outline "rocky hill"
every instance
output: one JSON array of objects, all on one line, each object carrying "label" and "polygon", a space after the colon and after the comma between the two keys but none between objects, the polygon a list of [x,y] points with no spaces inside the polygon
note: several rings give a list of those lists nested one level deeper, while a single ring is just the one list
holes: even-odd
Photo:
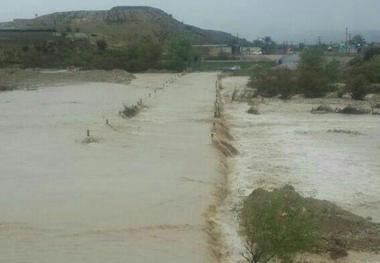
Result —
[{"label": "rocky hill", "polygon": [[190,38],[194,44],[226,44],[235,41],[244,41],[224,32],[202,29],[189,25],[187,25],[175,19],[170,15],[159,9],[141,6],[119,6],[106,11],[83,11],[61,12],[42,16],[31,19],[17,19],[11,22],[0,23],[0,29],[53,29],[62,32],[85,36],[96,39],[103,38],[107,40],[109,44],[116,47],[128,45],[146,38],[150,38],[156,42],[164,42],[174,35],[180,34],[184,34]]}]

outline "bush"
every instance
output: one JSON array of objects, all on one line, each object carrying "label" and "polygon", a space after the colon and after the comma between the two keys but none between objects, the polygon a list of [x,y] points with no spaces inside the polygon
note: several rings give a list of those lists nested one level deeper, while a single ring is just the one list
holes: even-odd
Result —
[{"label": "bush", "polygon": [[338,113],[347,114],[355,114],[355,115],[370,114],[371,112],[371,110],[363,108],[359,108],[348,105],[342,109],[338,109],[337,111]]},{"label": "bush", "polygon": [[247,113],[255,115],[259,115],[260,114],[258,109],[256,107],[252,106],[248,109]]},{"label": "bush", "polygon": [[326,76],[322,73],[317,71],[311,70],[300,70],[298,82],[299,90],[300,88],[300,93],[302,93],[308,98],[314,98],[323,97],[329,89],[328,88],[328,81]]},{"label": "bush", "polygon": [[[323,49],[317,48],[309,48],[302,51],[299,67],[299,86],[300,90],[305,96],[310,98],[321,97],[325,95],[328,90],[328,75],[326,74]],[[332,65],[329,66],[332,67]]]},{"label": "bush", "polygon": [[269,262],[272,258],[276,257],[286,262],[291,262],[296,253],[307,251],[315,245],[317,238],[316,224],[313,219],[311,212],[305,209],[305,200],[297,194],[291,186],[287,186],[282,189],[276,190],[270,193],[260,189],[254,191],[244,203],[242,213],[242,224],[246,234],[247,246],[246,244],[247,252],[243,256],[248,262],[257,263]]},{"label": "bush", "polygon": [[107,49],[108,45],[106,41],[104,40],[97,40],[96,43],[98,50],[103,51]]},{"label": "bush", "polygon": [[366,49],[364,53],[363,59],[364,61],[368,61],[372,59],[374,57],[380,55],[380,47],[370,47]]},{"label": "bush", "polygon": [[324,68],[324,70],[329,82],[332,83],[336,83],[339,79],[339,71],[340,63],[338,60],[334,59],[333,60],[326,64]]},{"label": "bush", "polygon": [[289,69],[283,68],[279,68],[277,69],[267,70],[259,73],[256,78],[252,82],[253,87],[257,88],[257,94],[266,97],[272,97],[280,95],[282,99],[288,99],[297,92],[297,81],[296,72]]},{"label": "bush", "polygon": [[348,81],[347,86],[348,91],[352,94],[352,98],[358,100],[363,100],[366,95],[367,95],[368,91],[367,86],[368,86],[368,82],[366,77],[364,75],[360,74],[359,75],[355,75],[351,77]]},{"label": "bush", "polygon": [[346,91],[352,93],[352,98],[362,100],[367,94],[372,93],[379,93],[380,89],[378,89],[377,84],[380,83],[380,56],[377,52],[377,49],[369,49],[365,54],[363,59],[357,57],[354,62],[351,63],[349,68],[344,72],[344,76],[347,87]]},{"label": "bush", "polygon": [[130,106],[124,105],[123,110],[120,111],[119,114],[121,116],[124,118],[132,118],[134,117],[140,112],[141,108],[139,105],[134,105]]},{"label": "bush", "polygon": [[369,83],[380,83],[380,56],[376,56],[367,61],[363,60],[352,65],[345,73],[346,80],[348,80],[354,76],[358,75],[362,75],[366,78]]}]

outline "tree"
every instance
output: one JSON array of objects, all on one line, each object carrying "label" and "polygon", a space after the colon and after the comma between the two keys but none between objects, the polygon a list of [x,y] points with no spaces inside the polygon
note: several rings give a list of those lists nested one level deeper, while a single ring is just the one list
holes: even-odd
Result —
[{"label": "tree", "polygon": [[134,71],[140,71],[148,69],[156,68],[160,65],[162,53],[162,48],[160,44],[154,42],[150,37],[147,37],[140,42],[133,45],[128,48],[127,53],[127,57],[129,70]]},{"label": "tree", "polygon": [[103,51],[105,51],[107,49],[108,45],[106,41],[107,40],[97,40],[96,43],[98,50]]},{"label": "tree", "polygon": [[193,50],[191,43],[186,37],[182,36],[175,36],[169,43],[167,53],[167,58],[169,65],[170,68],[176,70],[183,70],[187,68],[190,64],[192,62],[193,58],[194,55]]},{"label": "tree", "polygon": [[161,44],[157,43],[152,40],[152,38],[148,37],[140,44],[140,46],[142,50],[141,58],[147,68],[155,68],[160,64],[162,56],[162,48]]},{"label": "tree", "polygon": [[360,51],[362,47],[364,47],[366,43],[366,41],[364,37],[362,35],[358,34],[359,35],[356,35],[351,39],[350,44],[354,46]]},{"label": "tree", "polygon": [[323,96],[327,91],[328,78],[325,71],[324,66],[325,63],[324,58],[324,54],[322,49],[316,47],[312,48],[308,48],[303,51],[301,55],[299,66],[299,87],[306,97],[312,98],[319,97]]},{"label": "tree", "polygon": [[380,55],[380,47],[369,47],[369,48],[365,50],[363,59],[364,61],[368,61],[370,60],[374,57]]},{"label": "tree", "polygon": [[273,53],[276,51],[277,45],[275,41],[274,42],[270,36],[267,36],[261,39],[256,40],[253,42],[254,46],[260,47],[262,50],[264,54],[268,54]]}]

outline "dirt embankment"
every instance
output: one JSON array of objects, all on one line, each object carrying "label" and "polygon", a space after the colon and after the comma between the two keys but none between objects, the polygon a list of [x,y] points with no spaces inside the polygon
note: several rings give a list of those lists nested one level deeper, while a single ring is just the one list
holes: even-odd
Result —
[{"label": "dirt embankment", "polygon": [[224,117],[224,101],[221,94],[221,90],[223,89],[221,82],[221,78],[219,75],[216,85],[216,98],[214,108],[214,117],[215,119],[213,125],[212,135],[213,143],[216,147],[224,156],[229,157],[234,156],[238,154],[238,150],[235,148],[231,142],[233,139],[232,135],[230,134],[228,124]]},{"label": "dirt embankment", "polygon": [[214,193],[215,201],[209,208],[206,213],[207,225],[206,229],[209,236],[209,242],[210,248],[217,262],[222,262],[224,258],[224,254],[223,252],[225,245],[224,238],[220,227],[219,210],[222,204],[229,193],[228,184],[228,177],[230,168],[229,165],[229,158],[234,156],[239,153],[233,144],[234,139],[229,130],[229,126],[224,116],[224,100],[220,91],[223,89],[221,81],[221,77],[219,74],[216,84],[216,97],[214,105],[214,117],[211,135],[212,143],[219,153],[220,159],[220,170],[223,176],[222,179],[217,186]]},{"label": "dirt embankment", "polygon": [[0,69],[0,90],[29,89],[33,89],[44,86],[55,86],[79,83],[82,82],[104,82],[124,84],[129,84],[135,77],[134,75],[123,70],[114,70],[110,71],[100,70],[83,71],[73,70],[49,70],[27,69]]}]

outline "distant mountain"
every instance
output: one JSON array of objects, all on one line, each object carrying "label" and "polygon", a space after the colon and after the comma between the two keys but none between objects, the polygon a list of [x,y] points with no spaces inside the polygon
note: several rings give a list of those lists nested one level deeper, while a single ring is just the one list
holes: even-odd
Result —
[{"label": "distant mountain", "polygon": [[149,38],[156,42],[164,42],[173,36],[179,34],[183,34],[190,38],[193,44],[226,44],[238,41],[243,42],[247,41],[237,38],[228,33],[211,30],[206,30],[182,23],[163,11],[155,8],[142,6],[119,6],[106,11],[83,11],[61,12],[42,16],[31,19],[16,19],[11,22],[0,23],[0,29],[54,29],[60,32],[74,32],[85,33],[90,37],[106,39],[111,46],[123,46],[135,43],[144,39]]}]

